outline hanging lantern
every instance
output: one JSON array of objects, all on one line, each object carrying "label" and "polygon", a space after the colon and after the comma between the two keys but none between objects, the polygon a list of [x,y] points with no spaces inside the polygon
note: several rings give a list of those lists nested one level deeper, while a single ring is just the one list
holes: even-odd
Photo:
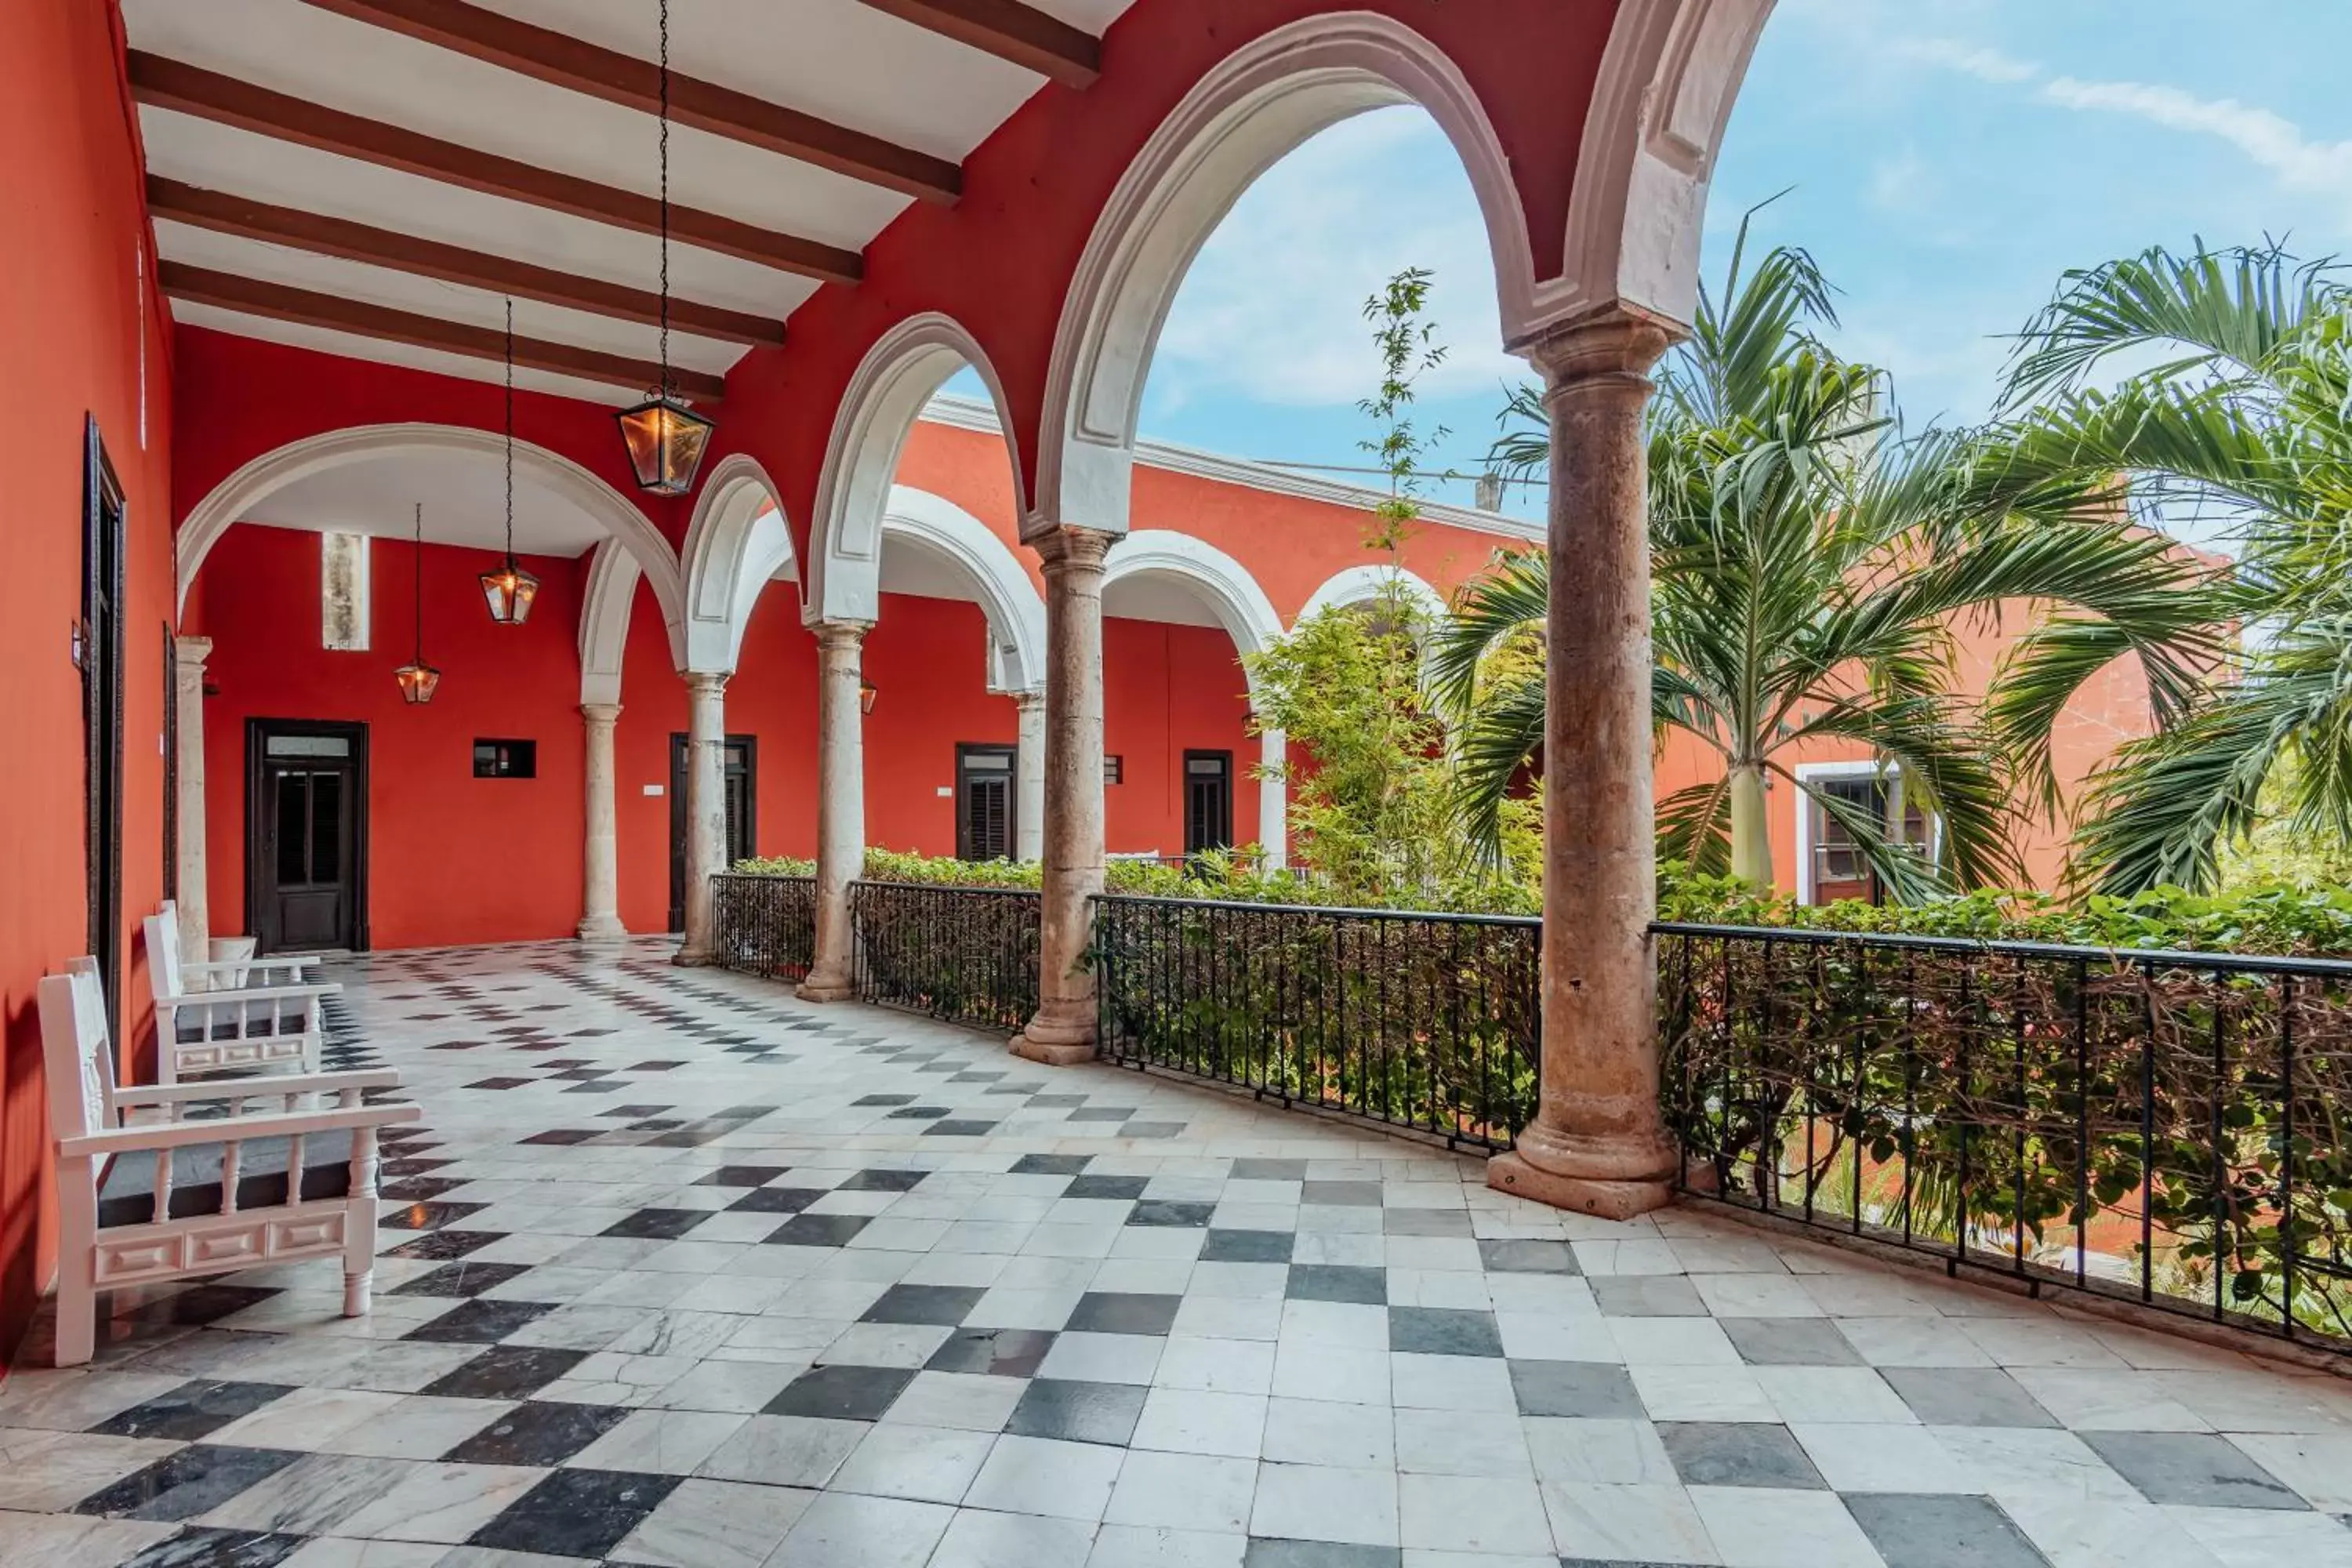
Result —
[{"label": "hanging lantern", "polygon": [[395,676],[404,702],[410,705],[425,705],[433,700],[440,677],[440,670],[425,661],[422,650],[422,533],[421,502],[416,504],[414,559],[415,563],[415,652],[411,662],[395,669]]},{"label": "hanging lantern", "polygon": [[873,713],[878,696],[878,689],[872,681],[861,676],[859,694],[860,714],[869,716]]},{"label": "hanging lantern", "polygon": [[709,417],[696,414],[674,391],[667,353],[669,339],[669,210],[668,184],[669,123],[668,0],[661,0],[659,10],[659,77],[660,298],[659,346],[660,384],[650,390],[646,401],[617,415],[619,427],[637,485],[650,493],[676,497],[690,492],[715,426]]},{"label": "hanging lantern", "polygon": [[690,491],[715,426],[710,419],[694,413],[684,401],[667,392],[656,391],[642,404],[620,412],[616,417],[639,488],[657,495],[683,495]]},{"label": "hanging lantern", "polygon": [[479,580],[492,620],[499,625],[520,626],[526,622],[540,585],[537,578],[520,566],[514,551],[513,466],[514,462],[513,342],[512,302],[509,297],[506,302],[505,475],[505,553],[501,565],[481,574]]}]

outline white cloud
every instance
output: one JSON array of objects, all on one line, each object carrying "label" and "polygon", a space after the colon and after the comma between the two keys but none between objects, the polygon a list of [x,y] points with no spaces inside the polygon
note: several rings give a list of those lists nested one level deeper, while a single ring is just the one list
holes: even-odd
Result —
[{"label": "white cloud", "polygon": [[1150,395],[1163,411],[1221,396],[1296,407],[1346,406],[1376,389],[1380,367],[1361,304],[1399,270],[1420,266],[1434,273],[1431,313],[1450,353],[1446,363],[1422,382],[1424,397],[1486,389],[1525,375],[1525,366],[1504,353],[1486,231],[1466,176],[1440,129],[1418,109],[1392,109],[1359,116],[1312,139],[1266,173],[1242,198],[1202,248],[1180,289],[1154,361]]},{"label": "white cloud", "polygon": [[2306,138],[2298,126],[2275,112],[2228,99],[2206,100],[2170,86],[2130,81],[2095,81],[2062,76],[2044,84],[2040,95],[2050,103],[2079,110],[2119,113],[2174,130],[2211,136],[2230,143],[2291,188],[2328,195],[2352,208],[2352,142],[2323,142]]},{"label": "white cloud", "polygon": [[1966,75],[1988,83],[2005,85],[2031,80],[2041,74],[2042,67],[1991,48],[1946,37],[1931,37],[1901,39],[1894,47],[1898,57]]}]

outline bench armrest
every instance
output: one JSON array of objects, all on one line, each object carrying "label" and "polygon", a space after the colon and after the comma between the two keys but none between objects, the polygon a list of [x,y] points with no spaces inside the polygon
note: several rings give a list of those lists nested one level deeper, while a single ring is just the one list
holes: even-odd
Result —
[{"label": "bench armrest", "polygon": [[396,1069],[372,1069],[331,1074],[259,1077],[184,1083],[170,1086],[135,1086],[115,1089],[111,1099],[115,1108],[260,1099],[398,1088],[404,1079]]},{"label": "bench armrest", "polygon": [[277,1113],[114,1128],[58,1140],[57,1148],[59,1158],[101,1157],[211,1143],[243,1142],[259,1139],[386,1126],[420,1120],[422,1108],[413,1104],[340,1107],[292,1113]]},{"label": "bench armrest", "polygon": [[304,1000],[312,1001],[327,995],[339,994],[341,988],[339,983],[321,983],[314,984],[287,985],[222,991],[196,992],[155,998],[157,1006],[191,1007],[234,1005],[237,1004]]}]

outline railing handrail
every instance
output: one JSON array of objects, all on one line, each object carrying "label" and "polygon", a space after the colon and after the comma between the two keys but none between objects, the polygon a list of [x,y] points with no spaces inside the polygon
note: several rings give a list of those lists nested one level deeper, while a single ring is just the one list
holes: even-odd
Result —
[{"label": "railing handrail", "polygon": [[905,889],[921,891],[962,894],[1007,895],[1034,899],[1040,897],[1040,889],[1015,888],[866,878],[852,879],[850,888]]},{"label": "railing handrail", "polygon": [[1144,907],[1209,907],[1246,910],[1268,913],[1412,921],[1425,922],[1534,928],[1541,926],[1539,917],[1517,915],[1272,903],[1243,900],[1218,900],[1164,895],[1107,893],[1093,895],[1094,901]]},{"label": "railing handrail", "polygon": [[2352,980],[2352,961],[2230,952],[2100,947],[2017,940],[1822,930],[1817,928],[1744,926],[1696,922],[1656,921],[1649,928],[1654,934],[1820,945],[1863,943],[1896,950],[1988,954],[2075,963],[2105,963],[2117,967],[2191,969],[2217,973],[2277,974]]},{"label": "railing handrail", "polygon": [[814,881],[814,873],[769,872],[765,871],[754,872],[730,870],[711,873],[713,879],[773,881]]}]

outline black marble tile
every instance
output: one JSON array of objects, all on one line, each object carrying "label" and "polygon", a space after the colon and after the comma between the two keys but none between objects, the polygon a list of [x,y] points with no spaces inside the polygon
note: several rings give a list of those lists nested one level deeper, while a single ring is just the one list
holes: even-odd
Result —
[{"label": "black marble tile", "polygon": [[2226,1437],[2210,1433],[2179,1432],[2089,1431],[2080,1434],[2083,1441],[2153,1503],[2170,1506],[2284,1510],[2307,1510],[2309,1504]]},{"label": "black marble tile", "polygon": [[843,1247],[858,1235],[870,1222],[870,1216],[835,1214],[813,1215],[803,1213],[795,1215],[764,1239],[769,1244],[827,1247]]},{"label": "black marble tile", "polygon": [[441,1456],[446,1462],[551,1467],[563,1463],[627,1417],[627,1408],[559,1402],[521,1403]]},{"label": "black marble tile", "polygon": [[1582,1272],[1568,1242],[1538,1239],[1508,1239],[1481,1238],[1477,1243],[1484,1268],[1493,1272],[1529,1272],[1575,1275]]},{"label": "black marble tile", "polygon": [[146,1304],[122,1316],[137,1322],[187,1327],[204,1327],[281,1294],[278,1289],[205,1283],[183,1289],[159,1300]]},{"label": "black marble tile", "polygon": [[551,1303],[475,1299],[465,1301],[457,1308],[408,1331],[403,1339],[436,1342],[465,1342],[495,1343],[554,1309]]},{"label": "black marble tile", "polygon": [[870,1323],[893,1323],[954,1327],[960,1324],[984,1294],[982,1288],[943,1286],[904,1283],[891,1286],[859,1320]]},{"label": "black marble tile", "polygon": [[873,1094],[859,1098],[852,1102],[853,1107],[900,1107],[911,1105],[916,1098],[910,1095]]},{"label": "black marble tile", "polygon": [[417,1176],[383,1183],[379,1189],[379,1196],[388,1200],[405,1203],[429,1202],[449,1192],[468,1184],[465,1180]]},{"label": "black marble tile", "polygon": [[796,1378],[764,1406],[764,1414],[868,1421],[877,1421],[885,1414],[915,1375],[913,1370],[838,1364],[816,1367]]},{"label": "black marble tile", "polygon": [[[1403,1556],[1400,1548],[1324,1542],[1252,1537],[1247,1543],[1241,1568],[1400,1568]],[[1595,1568],[1665,1568],[1665,1565],[1613,1562]],[[1577,1561],[1563,1560],[1563,1568],[1580,1568]]]},{"label": "black marble tile", "polygon": [[1757,1422],[1660,1422],[1655,1427],[1684,1486],[1771,1488],[1784,1489],[1826,1489],[1826,1484],[1805,1452],[1784,1425]]},{"label": "black marble tile", "polygon": [[949,1117],[951,1113],[949,1108],[908,1105],[889,1113],[888,1120],[904,1120],[934,1121]]},{"label": "black marble tile", "polygon": [[1137,1202],[1125,1223],[1129,1226],[1207,1228],[1216,1205],[1213,1203],[1146,1199]]},{"label": "black marble tile", "polygon": [[555,1129],[520,1140],[520,1143],[528,1145],[565,1145],[581,1143],[600,1135],[601,1129]]},{"label": "black marble tile", "polygon": [[1425,1209],[1389,1208],[1382,1213],[1384,1235],[1451,1238],[1471,1238],[1473,1232],[1468,1211],[1461,1209]]},{"label": "black marble tile", "polygon": [[1013,1435],[1124,1447],[1130,1440],[1149,1391],[1143,1386],[1041,1378],[1031,1381],[1004,1428]]},{"label": "black marble tile", "polygon": [[83,1499],[72,1510],[79,1514],[156,1521],[187,1520],[209,1511],[304,1457],[297,1452],[199,1443],[182,1448]]},{"label": "black marble tile", "polygon": [[876,1168],[859,1171],[840,1184],[837,1190],[903,1193],[913,1190],[930,1173],[925,1171]]},{"label": "black marble tile", "polygon": [[1719,1318],[1716,1321],[1748,1364],[1759,1365],[1859,1366],[1864,1360],[1828,1318]]},{"label": "black marble tile", "polygon": [[1258,1158],[1238,1158],[1234,1161],[1230,1175],[1237,1180],[1302,1182],[1306,1179],[1307,1161]]},{"label": "black marble tile", "polygon": [[1296,1237],[1293,1232],[1283,1232],[1210,1228],[1197,1260],[1203,1262],[1289,1263]]},{"label": "black marble tile", "polygon": [[468,1089],[488,1090],[508,1090],[527,1086],[535,1080],[529,1078],[516,1077],[492,1077],[461,1086]]},{"label": "black marble tile", "polygon": [[682,1478],[583,1469],[562,1469],[550,1475],[470,1537],[468,1544],[496,1550],[598,1560],[634,1531],[678,1485]]},{"label": "black marble tile", "polygon": [[1058,1335],[1040,1329],[960,1329],[928,1360],[924,1370],[1033,1378]]},{"label": "black marble tile", "polygon": [[1139,1176],[1082,1175],[1073,1179],[1065,1192],[1064,1196],[1077,1199],[1112,1201],[1140,1199],[1150,1178]]},{"label": "black marble tile", "polygon": [[1105,1107],[1083,1106],[1072,1110],[1066,1119],[1071,1121],[1119,1121],[1128,1120],[1136,1114],[1136,1107]]},{"label": "black marble tile", "polygon": [[1388,1308],[1391,1352],[1454,1356],[1501,1357],[1503,1353],[1497,1326],[1491,1310],[1436,1309],[1391,1305]]},{"label": "black marble tile", "polygon": [[2047,1568],[2048,1561],[1991,1498],[1973,1495],[1865,1494],[1845,1495],[1844,1504],[1888,1568]]},{"label": "black marble tile", "polygon": [[194,1442],[294,1391],[289,1385],[222,1381],[191,1381],[146,1401],[88,1429],[99,1435]]},{"label": "black marble tile", "polygon": [[429,1395],[498,1400],[522,1400],[571,1372],[589,1352],[578,1350],[495,1344],[420,1390]]},{"label": "black marble tile", "polygon": [[1093,1157],[1085,1155],[1038,1154],[1034,1153],[1022,1156],[1010,1167],[1010,1174],[1056,1174],[1076,1176],[1083,1173]]},{"label": "black marble tile", "polygon": [[749,1188],[758,1188],[787,1173],[791,1167],[778,1167],[746,1165],[730,1165],[721,1167],[702,1178],[694,1184]]},{"label": "black marble tile", "polygon": [[1596,1419],[1646,1420],[1648,1413],[1625,1367],[1612,1363],[1510,1359],[1507,1363],[1517,1407],[1522,1415]]},{"label": "black marble tile", "polygon": [[1286,1292],[1287,1299],[1377,1305],[1386,1305],[1385,1273],[1383,1268],[1332,1265],[1293,1265],[1289,1271]]},{"label": "black marble tile", "polygon": [[458,1258],[504,1238],[508,1233],[451,1229],[439,1229],[425,1232],[415,1239],[386,1250],[383,1256],[413,1259],[446,1260]]},{"label": "black marble tile", "polygon": [[1187,1131],[1187,1124],[1182,1122],[1130,1121],[1122,1127],[1119,1136],[1131,1139],[1149,1139],[1162,1140],[1179,1138]]},{"label": "black marble tile", "polygon": [[487,1208],[487,1205],[468,1203],[439,1203],[428,1202],[412,1202],[398,1209],[387,1211],[380,1216],[379,1225],[387,1229],[425,1231],[439,1229]]},{"label": "black marble tile", "polygon": [[998,1125],[996,1121],[962,1119],[945,1119],[931,1122],[924,1131],[925,1136],[939,1136],[979,1138],[992,1135]]},{"label": "black marble tile", "polygon": [[122,1568],[274,1568],[304,1545],[309,1537],[283,1532],[266,1533],[190,1525],[165,1540],[155,1542],[122,1563]]},{"label": "black marble tile", "polygon": [[529,1265],[470,1262],[460,1259],[408,1280],[394,1288],[391,1294],[458,1298],[473,1298],[530,1272]]},{"label": "black marble tile", "polygon": [[1302,1184],[1301,1205],[1306,1205],[1380,1207],[1382,1202],[1381,1185],[1379,1182],[1362,1181],[1327,1181],[1307,1180]]},{"label": "black marble tile", "polygon": [[684,1236],[709,1218],[709,1211],[696,1210],[648,1208],[640,1210],[599,1233],[604,1237],[674,1239]]},{"label": "black marble tile", "polygon": [[1084,1295],[1068,1321],[1065,1331],[1108,1333],[1164,1337],[1169,1334],[1182,1300],[1181,1296],[1134,1293],[1089,1291]]},{"label": "black marble tile", "polygon": [[795,1215],[826,1194],[826,1190],[787,1187],[758,1187],[748,1191],[729,1207],[733,1211]]}]

